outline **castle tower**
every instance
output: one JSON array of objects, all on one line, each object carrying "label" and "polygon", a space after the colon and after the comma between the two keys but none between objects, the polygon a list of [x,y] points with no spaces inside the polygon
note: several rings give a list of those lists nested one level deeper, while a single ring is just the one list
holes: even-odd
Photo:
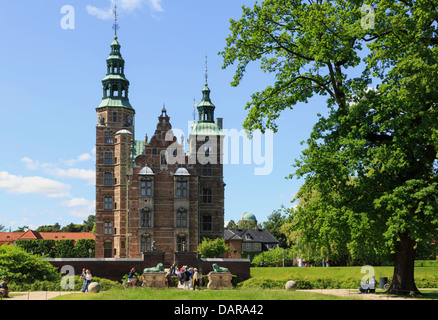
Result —
[{"label": "castle tower", "polygon": [[134,137],[134,119],[135,111],[128,100],[129,82],[125,76],[125,62],[121,54],[117,35],[111,45],[111,51],[107,61],[107,73],[102,81],[103,91],[103,97],[101,103],[96,109],[97,115],[96,140],[96,257],[123,257],[125,249],[125,240],[124,235],[126,234],[125,223],[129,204],[127,191],[132,163],[132,152]]},{"label": "castle tower", "polygon": [[224,229],[224,192],[225,184],[223,178],[223,143],[224,135],[222,132],[222,119],[218,118],[217,125],[214,121],[214,115],[215,107],[211,100],[210,95],[211,92],[208,86],[208,76],[206,67],[205,83],[202,93],[202,101],[197,105],[198,113],[198,122],[193,125],[189,138],[189,163],[193,165],[195,174],[198,178],[198,187],[199,193],[198,208],[199,230],[199,243],[204,238],[222,238]]}]

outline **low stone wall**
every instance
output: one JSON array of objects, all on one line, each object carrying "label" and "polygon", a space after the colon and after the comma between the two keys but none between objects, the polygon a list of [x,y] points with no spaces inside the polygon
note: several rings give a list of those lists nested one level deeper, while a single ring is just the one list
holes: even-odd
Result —
[{"label": "low stone wall", "polygon": [[[120,281],[124,275],[129,273],[131,268],[135,268],[138,274],[142,274],[144,268],[156,267],[158,263],[163,263],[165,268],[169,268],[171,266],[164,264],[164,252],[148,252],[143,254],[143,258],[62,258],[46,259],[61,272],[61,268],[67,265],[73,267],[76,275],[80,275],[83,268],[90,269],[92,276],[104,278],[116,281]],[[201,274],[206,275],[213,270],[212,265],[215,263],[222,267],[228,268],[231,273],[237,276],[239,282],[250,278],[250,261],[247,259],[213,259],[197,258],[195,252],[182,252],[180,253],[175,253],[175,263],[179,268],[185,265],[197,268]]]}]

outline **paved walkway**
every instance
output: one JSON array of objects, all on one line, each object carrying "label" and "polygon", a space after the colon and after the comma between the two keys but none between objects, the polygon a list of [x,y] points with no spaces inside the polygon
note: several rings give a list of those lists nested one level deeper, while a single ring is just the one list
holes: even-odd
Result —
[{"label": "paved walkway", "polygon": [[73,292],[53,291],[37,291],[33,292],[12,292],[10,293],[8,298],[3,298],[4,302],[5,301],[13,300],[11,301],[20,300],[48,300],[52,298],[56,297],[60,295],[67,295],[71,293],[81,293],[79,292]]},{"label": "paved walkway", "polygon": [[375,294],[371,293],[365,294],[359,294],[359,290],[351,289],[310,289],[306,290],[298,290],[296,291],[313,292],[338,296],[345,297],[358,297],[364,300],[416,300],[411,297],[392,296],[384,294]]}]

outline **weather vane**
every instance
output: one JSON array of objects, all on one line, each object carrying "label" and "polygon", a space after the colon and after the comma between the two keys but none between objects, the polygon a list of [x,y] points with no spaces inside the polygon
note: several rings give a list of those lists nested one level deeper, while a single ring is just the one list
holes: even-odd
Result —
[{"label": "weather vane", "polygon": [[117,5],[115,4],[113,12],[114,14],[114,22],[113,29],[115,32],[115,38],[117,38],[117,31],[119,28],[119,26],[117,22]]}]

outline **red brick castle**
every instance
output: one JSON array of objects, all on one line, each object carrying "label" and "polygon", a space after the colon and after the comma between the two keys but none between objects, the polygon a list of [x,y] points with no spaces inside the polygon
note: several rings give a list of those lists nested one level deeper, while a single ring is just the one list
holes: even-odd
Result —
[{"label": "red brick castle", "polygon": [[[173,135],[171,122],[165,107],[157,109],[158,122],[153,136],[140,141],[135,140],[134,118],[136,112],[128,100],[129,84],[124,72],[125,63],[120,51],[121,47],[115,35],[107,61],[107,73],[102,81],[103,89],[103,99],[97,108],[96,147],[96,257],[133,258],[140,257],[143,252],[160,251],[165,253],[165,261],[171,264],[175,252],[187,251],[195,252],[199,243],[204,238],[224,237],[224,188],[222,158],[222,119],[213,120],[215,107],[211,101],[207,80],[202,91],[202,99],[198,106],[198,120],[193,126],[188,138],[189,150],[184,150],[183,137],[179,143]],[[148,113],[155,112],[149,108]]]}]

